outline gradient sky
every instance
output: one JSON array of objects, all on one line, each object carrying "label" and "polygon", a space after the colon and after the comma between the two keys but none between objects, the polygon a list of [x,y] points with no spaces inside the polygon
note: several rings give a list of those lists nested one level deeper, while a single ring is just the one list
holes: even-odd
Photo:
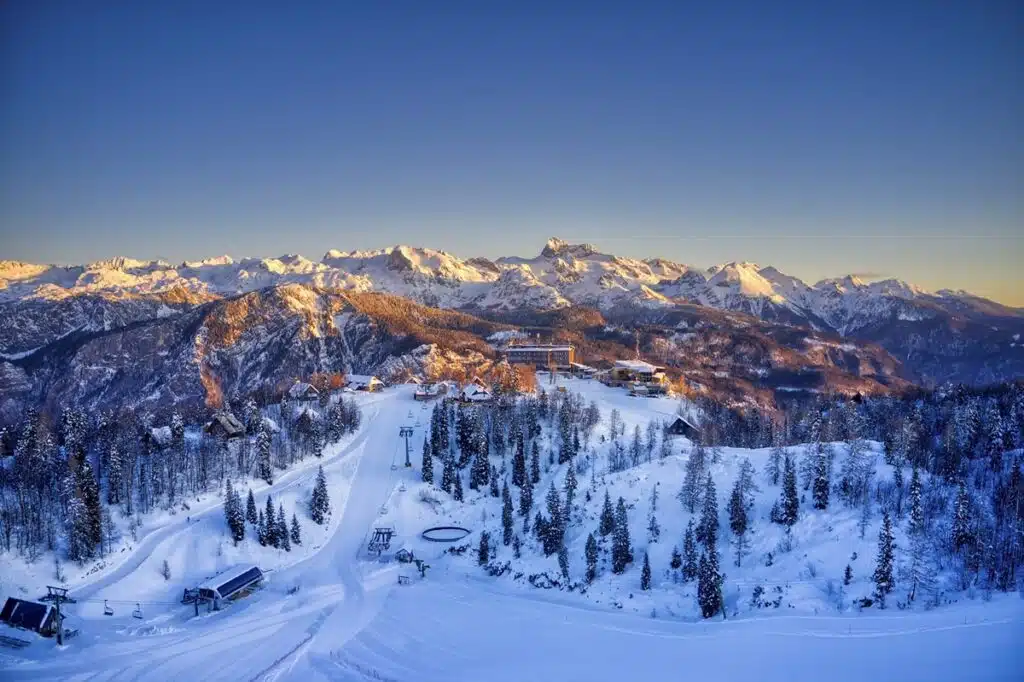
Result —
[{"label": "gradient sky", "polygon": [[221,254],[263,256],[409,244],[439,247],[464,256],[533,255],[552,234],[634,257],[662,256],[702,266],[733,260],[753,260],[810,280],[853,272],[904,278],[927,288],[962,288],[1024,306],[1024,11],[1020,2],[1004,1],[609,3],[554,10],[545,3],[380,2],[356,11],[343,2],[66,2],[41,0],[0,5],[0,258],[73,264],[117,255],[177,261]]}]

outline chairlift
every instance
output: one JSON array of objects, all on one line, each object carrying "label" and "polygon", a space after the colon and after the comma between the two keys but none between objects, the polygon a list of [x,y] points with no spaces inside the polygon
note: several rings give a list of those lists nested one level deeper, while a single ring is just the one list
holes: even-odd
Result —
[{"label": "chairlift", "polygon": [[104,605],[103,612],[105,616],[113,616],[114,612],[113,608],[109,606],[107,600],[104,600]]},{"label": "chairlift", "polygon": [[403,481],[401,484],[400,482],[399,489],[398,487],[399,492],[406,492],[407,489]]},{"label": "chairlift", "polygon": [[136,603],[136,606],[132,614],[133,617],[137,619],[143,619],[143,614],[140,603]]},{"label": "chairlift", "polygon": [[398,465],[394,463],[392,463],[391,466],[391,470],[394,471],[398,469]]}]

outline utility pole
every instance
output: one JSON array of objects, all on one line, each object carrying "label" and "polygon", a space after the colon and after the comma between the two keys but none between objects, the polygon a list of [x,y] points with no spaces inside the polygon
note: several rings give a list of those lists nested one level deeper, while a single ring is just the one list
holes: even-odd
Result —
[{"label": "utility pole", "polygon": [[63,616],[61,612],[61,603],[76,603],[76,600],[67,596],[67,588],[56,587],[47,585],[48,594],[41,599],[41,601],[54,603],[56,610],[57,632],[57,645],[63,646]]},{"label": "utility pole", "polygon": [[411,467],[412,465],[410,459],[410,446],[409,439],[413,434],[413,428],[408,426],[402,426],[400,429],[400,437],[405,438],[405,467]]}]

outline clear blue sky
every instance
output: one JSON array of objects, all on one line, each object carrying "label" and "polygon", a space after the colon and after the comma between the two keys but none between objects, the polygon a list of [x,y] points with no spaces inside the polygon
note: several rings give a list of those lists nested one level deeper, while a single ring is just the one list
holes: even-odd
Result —
[{"label": "clear blue sky", "polygon": [[899,276],[930,288],[961,287],[1024,306],[1021,260],[1024,228],[1024,11],[1016,1],[807,2],[605,3],[554,10],[545,3],[378,2],[358,11],[343,2],[39,2],[5,2],[0,9],[0,258],[69,263],[120,255],[177,260],[220,254],[267,256],[295,251],[316,259],[325,251],[412,243],[469,255],[535,254],[549,235],[590,242],[622,255],[667,257],[699,265],[753,259],[811,280],[853,271]]}]

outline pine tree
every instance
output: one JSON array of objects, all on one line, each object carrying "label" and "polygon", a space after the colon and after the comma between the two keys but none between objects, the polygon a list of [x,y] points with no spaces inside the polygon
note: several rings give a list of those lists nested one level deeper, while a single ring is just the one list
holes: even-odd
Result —
[{"label": "pine tree", "polygon": [[894,540],[890,517],[887,511],[883,513],[883,521],[879,536],[877,561],[873,577],[875,585],[875,595],[879,602],[881,608],[885,608],[885,600],[887,595],[893,591],[895,585],[893,573],[894,555]]},{"label": "pine tree", "polygon": [[503,500],[502,513],[503,539],[503,544],[507,546],[511,543],[513,532],[513,506],[510,491],[507,482],[503,485],[502,496]]},{"label": "pine tree", "polygon": [[496,467],[492,465],[490,470],[489,485],[489,489],[491,497],[497,498],[501,496],[500,489],[498,485],[498,471]]},{"label": "pine tree", "polygon": [[257,508],[252,490],[250,488],[247,495],[246,510],[246,520],[254,525],[255,525],[258,519],[257,512]]},{"label": "pine tree", "polygon": [[589,532],[585,547],[586,569],[586,581],[589,585],[596,577],[597,572],[598,554],[598,546],[593,534]]},{"label": "pine tree", "polygon": [[736,539],[736,567],[741,566],[742,557],[745,551],[746,537],[748,526],[747,506],[743,494],[741,483],[738,478],[730,496],[729,509],[730,527]]},{"label": "pine tree", "polygon": [[517,435],[515,452],[513,457],[512,472],[512,484],[521,487],[524,485],[527,479],[527,469],[524,442],[521,430]]},{"label": "pine tree", "polygon": [[258,513],[257,528],[257,538],[260,545],[265,546],[268,544],[267,539],[267,530],[265,518],[262,508]]},{"label": "pine tree", "polygon": [[474,458],[470,472],[470,488],[474,490],[478,490],[488,485],[490,476],[490,467],[486,450],[482,449],[477,452]]},{"label": "pine tree", "polygon": [[291,549],[290,542],[289,530],[284,511],[283,504],[279,505],[277,520],[277,535],[280,548],[286,551],[290,552]]},{"label": "pine tree", "polygon": [[568,524],[574,497],[578,484],[575,472],[575,468],[572,458],[568,463],[564,484],[565,496],[564,519],[563,524]]},{"label": "pine tree", "polygon": [[674,546],[672,551],[670,563],[670,567],[674,572],[682,567],[682,556],[678,548],[678,546]]},{"label": "pine tree", "polygon": [[271,435],[266,424],[260,421],[257,427],[257,432],[255,445],[257,457],[258,476],[269,484],[273,484],[273,468],[271,460]]},{"label": "pine tree", "polygon": [[325,476],[321,465],[319,469],[315,485],[312,494],[310,505],[310,514],[313,521],[319,525],[323,525],[330,511],[330,504]]},{"label": "pine tree", "polygon": [[456,471],[454,474],[454,478],[453,499],[461,503],[464,499],[464,494],[461,475]]},{"label": "pine tree", "polygon": [[292,544],[297,546],[301,545],[301,529],[297,517],[294,513],[291,520],[290,539]]},{"label": "pine tree", "polygon": [[647,591],[651,589],[651,571],[648,553],[645,550],[643,564],[641,574],[641,590]]},{"label": "pine tree", "polygon": [[486,565],[489,561],[489,533],[486,531],[482,531],[481,534],[478,549],[478,564],[482,566]]},{"label": "pine tree", "polygon": [[612,544],[612,569],[614,573],[620,574],[624,572],[627,566],[633,559],[628,524],[628,516],[623,498],[619,497],[616,505],[615,518],[615,525]]},{"label": "pine tree", "polygon": [[698,563],[697,544],[692,520],[690,520],[684,535],[684,561],[682,569],[682,576],[683,582],[689,582],[697,578],[699,567]]},{"label": "pine tree", "polygon": [[699,443],[691,451],[686,464],[683,484],[678,496],[685,509],[691,514],[695,512],[700,501],[702,482],[705,473],[707,453],[705,447]]},{"label": "pine tree", "polygon": [[847,564],[844,571],[843,584],[848,587],[851,584],[853,575],[852,574],[852,568],[850,564]]},{"label": "pine tree", "polygon": [[657,520],[656,514],[658,495],[657,483],[652,490],[648,524],[648,543],[657,543],[660,538],[660,526]]},{"label": "pine tree", "polygon": [[528,522],[530,512],[532,511],[533,499],[533,487],[531,482],[528,481],[520,488],[519,513]]},{"label": "pine tree", "polygon": [[534,442],[532,448],[530,471],[530,476],[531,482],[535,485],[540,482],[539,448],[536,442]]},{"label": "pine tree", "polygon": [[813,487],[813,495],[814,507],[819,510],[827,510],[829,503],[830,482],[829,473],[829,461],[827,455],[823,452],[815,453]]},{"label": "pine tree", "polygon": [[454,495],[455,483],[457,477],[454,457],[449,453],[443,458],[442,479],[441,488],[446,492]]},{"label": "pine tree", "polygon": [[558,561],[560,572],[564,579],[568,581],[570,576],[568,555],[568,551],[564,544],[558,549]]},{"label": "pine tree", "polygon": [[799,499],[797,489],[797,484],[795,467],[791,459],[787,456],[784,461],[783,486],[781,505],[781,517],[783,525],[791,527],[795,524],[799,517]]},{"label": "pine tree", "polygon": [[972,520],[971,501],[965,485],[962,480],[959,485],[957,496],[954,507],[954,515],[952,531],[952,538],[954,551],[959,553],[965,548],[971,548],[974,543],[974,534],[972,530]]},{"label": "pine tree", "polygon": [[919,472],[917,466],[912,469],[912,475],[908,491],[909,513],[909,526],[908,531],[911,536],[923,535],[925,530],[925,520],[922,499],[922,486]]},{"label": "pine tree", "polygon": [[606,487],[604,502],[600,518],[599,532],[602,537],[606,537],[614,531],[615,525],[615,518],[613,509],[608,490]]},{"label": "pine tree", "polygon": [[224,507],[227,524],[233,541],[236,545],[245,538],[245,520],[240,501],[231,484],[230,479],[227,479],[225,487],[225,492]]},{"label": "pine tree", "polygon": [[715,551],[719,523],[718,518],[717,497],[713,480],[709,473],[706,478],[703,504],[701,516],[696,529],[696,539],[710,552]]},{"label": "pine tree", "polygon": [[697,593],[699,605],[704,618],[709,618],[721,611],[723,603],[721,589],[722,578],[719,572],[717,554],[714,550],[701,554],[698,571],[698,586]]},{"label": "pine tree", "polygon": [[565,528],[564,521],[564,512],[560,496],[552,482],[546,497],[546,503],[549,519],[546,524],[546,531],[542,537],[545,555],[549,555],[557,551],[563,544]]},{"label": "pine tree", "polygon": [[432,484],[434,480],[433,469],[433,458],[430,446],[430,443],[425,436],[423,446],[421,470],[423,482],[430,484]]},{"label": "pine tree", "polygon": [[280,546],[279,530],[276,518],[275,510],[273,504],[272,497],[268,494],[266,503],[266,507],[264,516],[266,525],[266,530],[267,544],[276,548]]}]

